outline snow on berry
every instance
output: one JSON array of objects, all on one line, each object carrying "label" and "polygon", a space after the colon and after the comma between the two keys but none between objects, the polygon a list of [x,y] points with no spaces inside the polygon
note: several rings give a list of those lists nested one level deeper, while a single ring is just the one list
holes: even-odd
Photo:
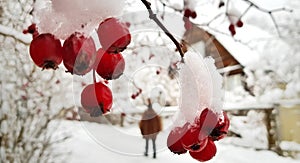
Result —
[{"label": "snow on berry", "polygon": [[187,122],[193,123],[197,115],[199,115],[205,108],[209,108],[218,114],[221,114],[222,108],[222,99],[223,95],[222,84],[222,77],[217,70],[214,64],[214,60],[210,57],[204,59],[201,55],[194,52],[187,52],[184,57],[185,61],[181,68],[179,72],[179,79],[181,87],[181,92],[179,104],[179,108],[181,113],[184,117]]},{"label": "snow on berry", "polygon": [[219,117],[217,125],[216,125],[210,134],[210,137],[214,140],[219,140],[223,138],[227,135],[228,131],[228,130],[230,123],[229,119],[226,113],[226,112],[223,111],[222,116]]},{"label": "snow on berry", "polygon": [[108,52],[101,48],[97,50],[97,55],[94,67],[95,67],[97,73],[103,78],[107,80],[116,79],[120,77],[123,73],[125,68],[125,61],[122,55],[123,54],[118,53],[116,54],[112,53],[108,53]]},{"label": "snow on berry", "polygon": [[55,37],[54,35],[47,33],[43,34],[41,34],[33,38],[33,39],[30,45],[30,50],[29,48],[30,55],[34,63],[38,66],[44,69],[57,69],[59,64],[62,62],[62,54],[63,52],[60,40]]},{"label": "snow on berry", "polygon": [[81,94],[81,103],[86,112],[90,114],[91,117],[96,117],[106,113],[110,111],[111,107],[112,107],[113,99],[112,93],[109,87],[108,87],[104,84],[100,82],[98,83],[90,84],[84,88]]},{"label": "snow on berry", "polygon": [[34,5],[34,18],[41,33],[52,33],[61,39],[65,39],[69,36],[76,31],[88,34],[92,32],[101,20],[103,20],[108,17],[120,15],[125,5],[125,1],[115,0],[108,0],[110,1],[102,0],[46,0],[37,0]]},{"label": "snow on berry", "polygon": [[63,56],[63,62],[69,73],[80,75],[84,75],[90,71],[93,67],[96,56],[96,49],[95,44],[92,38],[90,37],[86,37],[82,34],[77,32],[75,32],[64,41],[63,48],[64,51]]}]

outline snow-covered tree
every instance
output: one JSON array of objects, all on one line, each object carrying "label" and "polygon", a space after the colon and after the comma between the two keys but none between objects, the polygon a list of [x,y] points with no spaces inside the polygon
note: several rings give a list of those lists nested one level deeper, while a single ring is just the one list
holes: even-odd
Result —
[{"label": "snow-covered tree", "polygon": [[[63,76],[64,71],[62,69],[58,71],[42,71],[33,65],[28,53],[28,46],[31,40],[30,36],[26,36],[22,32],[31,21],[33,16],[30,13],[34,1],[29,0],[23,1],[1,1],[0,23],[0,35],[1,45],[0,54],[1,58],[0,62],[1,76],[0,85],[1,89],[0,106],[0,162],[50,162],[63,153],[54,152],[55,144],[64,141],[67,137],[66,135],[54,134],[58,123],[50,125],[52,121],[61,117],[60,113],[63,108],[71,107],[74,105],[72,99],[72,78]],[[57,102],[62,100],[66,102]]]}]

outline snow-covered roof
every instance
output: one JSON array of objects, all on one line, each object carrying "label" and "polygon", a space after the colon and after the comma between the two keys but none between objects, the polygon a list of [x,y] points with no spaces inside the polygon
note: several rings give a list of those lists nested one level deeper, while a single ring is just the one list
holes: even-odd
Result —
[{"label": "snow-covered roof", "polygon": [[252,65],[258,61],[260,57],[259,58],[259,54],[255,49],[251,49],[247,44],[248,43],[243,43],[243,41],[236,41],[239,40],[254,40],[258,38],[262,38],[270,37],[270,36],[267,32],[263,31],[263,30],[251,25],[246,25],[242,28],[244,29],[238,33],[236,39],[220,33],[213,33],[213,34],[220,43],[230,52],[233,57],[237,60],[244,66],[248,66]]}]

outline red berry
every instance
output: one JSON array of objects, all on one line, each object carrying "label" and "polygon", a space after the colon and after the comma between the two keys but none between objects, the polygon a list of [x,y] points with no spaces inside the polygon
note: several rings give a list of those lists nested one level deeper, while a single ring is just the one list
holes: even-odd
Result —
[{"label": "red berry", "polygon": [[135,93],[134,95],[133,93],[131,96],[132,99],[135,99],[136,97]]},{"label": "red berry", "polygon": [[201,162],[207,161],[211,159],[213,158],[211,157],[214,157],[217,151],[216,147],[213,141],[214,140],[209,139],[208,140],[207,144],[203,150],[199,152],[195,152],[191,151],[188,153],[192,156],[191,157]]},{"label": "red berry", "polygon": [[234,36],[236,34],[235,27],[233,24],[230,24],[229,27],[229,31],[230,31],[232,36]]},{"label": "red berry", "polygon": [[59,64],[62,62],[62,54],[63,52],[60,40],[55,37],[54,35],[47,33],[46,34],[42,34],[34,38],[33,39],[30,45],[30,50],[29,48],[31,58],[36,65],[44,69],[57,69]]},{"label": "red berry", "polygon": [[188,8],[184,10],[184,17],[188,18],[191,17],[192,11]]},{"label": "red berry", "polygon": [[125,61],[123,57],[120,53],[115,54],[113,53],[109,53],[100,48],[97,52],[97,58],[95,64],[95,68],[97,73],[103,78],[107,80],[116,79],[120,77],[123,73],[125,68]]},{"label": "red berry", "polygon": [[128,46],[131,41],[131,36],[129,32],[128,26],[124,23],[120,22],[118,19],[114,18],[108,18],[101,22],[100,24],[97,31],[98,37],[103,49],[104,49],[110,53],[118,53],[123,51]]},{"label": "red berry", "polygon": [[223,117],[219,118],[219,120],[216,127],[213,130],[210,135],[210,137],[214,140],[219,140],[225,137],[227,134],[230,123],[229,119],[226,113],[227,112],[223,112]]},{"label": "red berry", "polygon": [[208,139],[207,135],[203,134],[200,130],[199,126],[191,125],[189,125],[187,130],[181,139],[181,142],[183,146],[186,150],[193,151],[201,151],[206,146]]},{"label": "red berry", "polygon": [[90,71],[93,67],[96,55],[96,49],[95,44],[92,38],[91,37],[87,38],[83,34],[76,32],[70,36],[66,39],[63,45],[64,52],[63,57],[63,62],[68,71],[72,74],[80,75],[84,75]]},{"label": "red berry", "polygon": [[182,127],[176,127],[173,129],[171,131],[168,136],[167,141],[167,145],[170,151],[174,153],[175,154],[179,154],[179,155],[187,152],[187,151],[183,146],[181,142],[181,139],[183,135],[184,135],[187,130],[189,123],[187,123]]},{"label": "red berry", "polygon": [[240,28],[241,27],[243,27],[243,22],[240,20],[238,20],[236,24],[236,26]]},{"label": "red berry", "polygon": [[191,16],[194,20],[197,16],[197,14],[194,10],[191,14]]},{"label": "red berry", "polygon": [[218,122],[218,115],[211,110],[207,108],[201,112],[200,116],[196,118],[195,123],[195,124],[199,125],[202,133],[203,134],[207,136],[211,133],[216,126]]},{"label": "red berry", "polygon": [[160,74],[160,70],[156,70],[156,74],[159,75]]},{"label": "red berry", "polygon": [[86,111],[86,112],[90,114],[91,117],[96,117],[106,113],[109,112],[112,106],[113,99],[111,90],[107,86],[102,83],[94,83],[96,84],[91,84],[85,87],[82,92],[81,95],[81,102],[82,106]]}]

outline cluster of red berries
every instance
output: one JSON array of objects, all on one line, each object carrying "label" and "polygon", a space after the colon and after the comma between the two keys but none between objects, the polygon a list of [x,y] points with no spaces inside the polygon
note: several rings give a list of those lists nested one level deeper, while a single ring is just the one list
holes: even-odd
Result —
[{"label": "cluster of red berries", "polygon": [[[69,73],[77,75],[84,75],[91,71],[92,69],[96,71],[99,76],[106,80],[118,79],[123,74],[125,67],[125,60],[120,52],[124,51],[131,41],[131,35],[128,29],[129,25],[120,21],[116,18],[111,17],[106,19],[100,23],[97,32],[100,43],[102,47],[97,50],[93,38],[85,36],[83,33],[75,32],[68,37],[63,43],[62,45],[60,40],[50,33],[39,34],[37,27],[34,23],[22,32],[25,34],[28,33],[32,34],[33,38],[32,43],[31,41],[29,52],[32,59],[35,64],[43,69],[57,69],[62,62]],[[85,87],[81,95],[81,103],[85,110],[92,116],[98,116],[109,111],[112,106],[112,91],[103,83],[100,82],[91,84]]]},{"label": "cluster of red berries", "polygon": [[196,12],[191,10],[191,9],[188,8],[184,10],[184,18],[183,16],[184,26],[186,30],[188,30],[192,28],[192,24],[189,18],[191,18],[195,19],[197,17],[197,13]]},{"label": "cluster of red berries", "polygon": [[215,156],[217,149],[214,142],[221,139],[225,137],[228,131],[229,125],[229,120],[227,115],[224,111],[222,116],[218,116],[217,114],[210,110],[206,108],[201,112],[200,116],[196,117],[193,123],[188,123],[190,122],[185,123],[182,127],[175,127],[170,133],[167,140],[167,144],[170,151],[176,154],[183,154],[188,151],[192,158],[202,162],[210,160],[211,158]]},{"label": "cluster of red berries", "polygon": [[235,27],[241,28],[241,26],[242,28],[244,23],[239,19],[235,24],[231,23],[228,28],[229,28],[229,30],[232,36],[234,36],[236,33]]}]

